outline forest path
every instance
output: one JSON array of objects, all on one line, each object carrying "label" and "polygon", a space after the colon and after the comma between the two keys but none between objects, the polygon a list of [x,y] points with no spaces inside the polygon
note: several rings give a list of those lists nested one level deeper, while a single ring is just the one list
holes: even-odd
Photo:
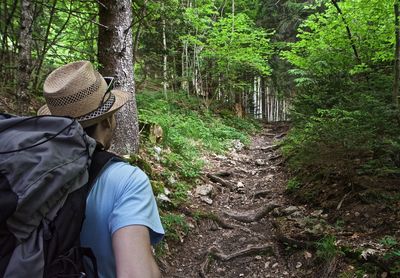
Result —
[{"label": "forest path", "polygon": [[304,267],[307,254],[302,253],[288,260],[284,253],[284,246],[279,240],[280,236],[276,228],[276,217],[295,212],[297,207],[291,206],[284,194],[286,187],[286,176],[281,166],[282,158],[274,146],[285,134],[287,127],[278,125],[265,125],[263,131],[253,137],[251,145],[243,148],[239,143],[227,156],[215,155],[209,157],[202,184],[192,191],[192,195],[186,208],[182,210],[189,220],[191,228],[189,235],[183,238],[180,243],[169,244],[167,254],[162,262],[163,277],[304,277]]}]

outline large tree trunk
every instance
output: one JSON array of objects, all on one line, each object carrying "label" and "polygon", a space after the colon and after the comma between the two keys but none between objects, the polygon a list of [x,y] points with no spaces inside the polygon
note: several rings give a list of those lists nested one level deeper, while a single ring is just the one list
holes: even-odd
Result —
[{"label": "large tree trunk", "polygon": [[396,40],[395,55],[394,74],[393,93],[393,104],[394,102],[395,107],[398,107],[398,95],[399,91],[400,73],[400,36],[399,15],[399,5],[398,0],[396,0],[394,5],[395,21],[395,36]]},{"label": "large tree trunk", "polygon": [[29,114],[29,96],[28,91],[31,72],[31,59],[32,37],[33,13],[33,8],[34,6],[31,0],[21,0],[21,20],[20,24],[19,45],[19,50],[18,63],[19,67],[16,97],[18,112],[20,114]]},{"label": "large tree trunk", "polygon": [[136,105],[133,60],[133,46],[131,25],[132,19],[131,0],[102,0],[99,9],[99,20],[100,22],[98,44],[98,59],[101,66],[100,72],[105,76],[113,76],[117,78],[116,87],[131,94],[130,100],[117,114],[117,121],[118,125],[114,139],[112,150],[120,154],[126,154],[138,151],[139,139],[137,109]]}]

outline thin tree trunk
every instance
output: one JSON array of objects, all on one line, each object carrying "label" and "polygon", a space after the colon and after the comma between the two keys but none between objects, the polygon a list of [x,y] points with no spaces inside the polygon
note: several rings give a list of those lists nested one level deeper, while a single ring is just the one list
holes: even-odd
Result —
[{"label": "thin tree trunk", "polygon": [[112,150],[120,154],[125,154],[138,151],[139,139],[137,109],[136,105],[133,62],[133,43],[131,26],[132,18],[131,0],[102,0],[103,5],[99,5],[99,20],[100,24],[98,42],[98,60],[102,67],[100,72],[105,76],[113,76],[117,78],[116,87],[131,94],[130,99],[126,105],[121,108],[117,115],[118,126],[114,138]]},{"label": "thin tree trunk", "polygon": [[395,55],[394,73],[393,92],[392,94],[393,98],[393,103],[397,109],[399,103],[398,96],[399,92],[400,70],[400,36],[399,15],[399,5],[398,0],[395,0],[394,6],[395,20],[395,36],[396,40]]},{"label": "thin tree trunk", "polygon": [[16,98],[18,110],[18,114],[28,114],[29,104],[29,96],[28,91],[31,72],[31,59],[32,37],[33,13],[33,8],[34,6],[31,0],[21,0],[21,19],[19,41],[19,49],[18,62],[19,66],[17,87]]},{"label": "thin tree trunk", "polygon": [[[166,21],[164,17],[162,20],[162,31],[163,49],[163,91],[165,95],[166,98],[167,96],[167,90],[168,86],[167,77],[167,64],[168,60],[167,51],[166,29]],[[163,5],[163,11],[164,9],[164,3]]]},{"label": "thin tree trunk", "polygon": [[343,22],[345,26],[348,37],[356,59],[359,64],[361,63],[361,59],[358,53],[353,37],[349,26],[344,16],[342,11],[339,6],[336,0],[331,0],[332,3],[335,7]]},{"label": "thin tree trunk", "polygon": [[189,75],[189,66],[188,49],[188,45],[187,41],[185,41],[183,46],[182,57],[182,79],[181,86],[182,90],[185,90],[189,96],[189,84],[188,86],[189,80],[188,81]]}]

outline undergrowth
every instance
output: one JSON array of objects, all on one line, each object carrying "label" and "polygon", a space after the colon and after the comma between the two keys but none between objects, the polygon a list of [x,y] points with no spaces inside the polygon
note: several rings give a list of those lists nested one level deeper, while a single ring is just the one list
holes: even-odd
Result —
[{"label": "undergrowth", "polygon": [[204,156],[210,153],[222,154],[230,148],[234,141],[239,141],[245,145],[249,144],[249,135],[255,132],[260,127],[254,120],[238,118],[229,110],[214,106],[207,109],[198,98],[189,97],[185,94],[177,92],[170,92],[167,99],[161,92],[142,92],[136,95],[141,133],[141,150],[139,156],[131,157],[131,163],[140,166],[149,176],[152,182],[153,190],[159,202],[160,214],[166,233],[166,238],[175,241],[179,240],[189,231],[183,216],[174,212],[180,205],[186,202],[188,192],[197,181],[205,164]]}]

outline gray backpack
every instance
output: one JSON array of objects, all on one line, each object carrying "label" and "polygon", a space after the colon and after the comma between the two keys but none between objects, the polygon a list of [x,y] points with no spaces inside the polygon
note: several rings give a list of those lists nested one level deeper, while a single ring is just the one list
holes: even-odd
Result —
[{"label": "gray backpack", "polygon": [[[87,195],[97,175],[112,156],[105,152],[95,153],[96,142],[86,134],[78,122],[70,118],[49,116],[31,117],[17,117],[4,114],[0,114],[0,277],[84,277],[83,255],[92,259],[94,269],[96,269],[94,256],[90,251],[80,246],[79,236],[83,221]],[[99,163],[91,165],[92,156],[97,154]],[[95,168],[90,175],[91,181],[89,181],[89,170]]]}]

